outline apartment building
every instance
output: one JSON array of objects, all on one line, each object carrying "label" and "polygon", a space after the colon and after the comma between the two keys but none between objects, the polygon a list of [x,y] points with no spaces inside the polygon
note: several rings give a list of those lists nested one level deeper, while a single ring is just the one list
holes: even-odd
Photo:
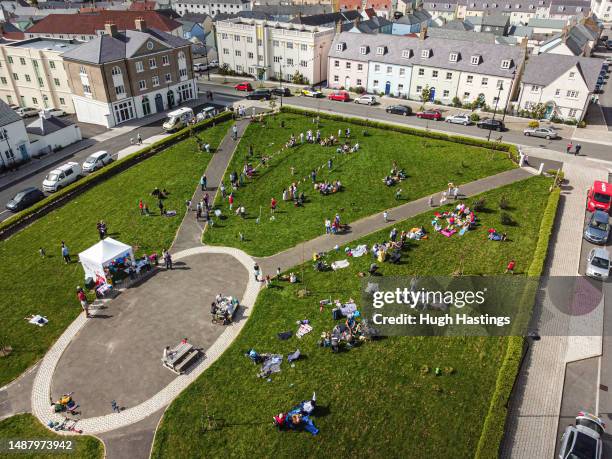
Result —
[{"label": "apartment building", "polygon": [[601,20],[605,23],[609,25],[612,21],[612,0],[593,0],[591,3],[593,13],[595,14],[597,18]]},{"label": "apartment building", "polygon": [[251,0],[178,0],[176,3],[172,1],[172,7],[178,14],[183,15],[191,13],[204,13],[214,17],[219,14],[236,14],[245,11],[251,11]]},{"label": "apartment building", "polygon": [[311,85],[325,80],[327,73],[327,58],[334,35],[334,27],[320,27],[284,22],[274,22],[262,20],[235,18],[216,22],[216,33],[220,66],[227,65],[230,69],[239,73],[245,73],[261,79],[280,78],[287,79],[297,73],[301,74]]},{"label": "apartment building", "polygon": [[64,68],[62,54],[77,48],[82,43],[71,40],[62,40],[34,38],[0,45],[0,98],[10,104],[41,109],[54,107],[60,108],[69,113],[75,113],[71,95],[71,89],[68,83],[68,77]]},{"label": "apartment building", "polygon": [[80,121],[104,125],[111,127],[135,118],[139,118],[177,106],[186,101],[197,97],[197,88],[192,69],[191,43],[186,40],[155,29],[148,28],[144,20],[136,19],[135,29],[119,32],[114,24],[107,24],[104,34],[74,49],[63,54],[65,67],[77,116]]}]

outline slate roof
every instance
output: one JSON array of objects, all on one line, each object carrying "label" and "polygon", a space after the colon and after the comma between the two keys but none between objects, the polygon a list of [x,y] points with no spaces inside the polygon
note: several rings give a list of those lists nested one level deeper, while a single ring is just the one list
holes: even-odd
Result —
[{"label": "slate roof", "polygon": [[414,24],[418,24],[429,21],[431,18],[431,14],[425,10],[415,10],[414,12],[401,16],[400,18],[394,21],[395,22],[401,24],[406,24],[410,25]]},{"label": "slate roof", "polygon": [[273,16],[296,16],[301,13],[303,16],[319,14],[330,12],[332,11],[332,5],[276,5],[272,5],[253,5],[252,11]]},{"label": "slate roof", "polygon": [[300,24],[315,26],[322,26],[331,24],[339,21],[344,22],[351,22],[362,16],[357,10],[348,10],[346,11],[334,12],[311,15],[308,16],[298,15],[289,22]]},{"label": "slate roof", "polygon": [[495,34],[488,32],[476,32],[468,30],[468,31],[444,28],[429,28],[427,34],[428,32],[429,37],[452,40],[471,41],[481,43],[488,43],[490,44],[495,43]]},{"label": "slate roof", "polygon": [[506,26],[509,22],[509,18],[507,15],[499,14],[490,14],[492,15],[478,16],[470,16],[466,17],[466,21],[468,21],[474,25],[490,26],[497,27],[502,27]]},{"label": "slate roof", "polygon": [[565,20],[556,19],[536,18],[530,18],[527,25],[530,27],[539,28],[545,28],[558,29],[560,30],[564,28],[566,24]]},{"label": "slate roof", "polygon": [[26,131],[30,134],[41,136],[45,136],[75,124],[75,123],[66,118],[62,119],[52,116],[45,118],[39,116],[36,120],[26,126]]},{"label": "slate roof", "polygon": [[517,37],[524,37],[531,38],[534,32],[533,33],[534,28],[529,26],[522,26],[518,25],[520,26],[512,26],[510,30],[509,35],[511,35]]},{"label": "slate roof", "polygon": [[353,23],[347,23],[343,25],[342,30],[344,31],[348,31],[352,30],[356,27],[359,32],[368,34],[375,33],[379,33],[381,28],[387,26],[392,25],[392,22],[382,17],[375,16],[370,19],[360,21],[357,26]]},{"label": "slate roof", "polygon": [[151,38],[159,40],[171,48],[177,48],[185,46],[190,46],[190,42],[186,40],[155,29],[147,29],[147,32],[143,32],[132,30],[117,33],[116,37],[105,34],[97,37],[68,52],[62,54],[63,59],[73,60],[97,64],[119,60],[132,57],[143,46],[145,42]]},{"label": "slate roof", "polygon": [[457,0],[449,0],[433,1],[429,0],[423,3],[423,8],[428,11],[444,11],[451,12],[456,10],[458,2]]},{"label": "slate roof", "polygon": [[[360,61],[372,61],[402,65],[420,65],[444,69],[464,71],[477,74],[483,74],[510,78],[514,70],[522,64],[524,52],[521,47],[498,45],[494,43],[480,43],[468,41],[429,37],[423,39],[384,34],[361,35],[359,40],[355,40],[353,34],[344,32],[335,37],[329,54],[331,58],[339,58]],[[471,58],[474,54],[481,56],[480,65],[471,65]],[[504,58],[512,61],[509,69],[501,69],[501,62]],[[449,62],[449,56],[451,52],[459,53],[459,58],[457,62]],[[379,46],[385,47],[386,51],[385,55],[377,55],[376,51]],[[421,50],[431,50],[429,58],[421,58]],[[368,53],[364,55],[360,54],[360,48],[363,44],[368,47]],[[409,59],[402,57],[403,50],[411,50]],[[344,51],[338,51],[336,45],[340,43],[345,43]]]},{"label": "slate roof", "polygon": [[515,11],[523,11],[526,13],[530,12],[535,13],[538,8],[548,8],[551,0],[461,0],[461,4],[466,6],[468,11],[490,11],[502,13],[509,13]]},{"label": "slate roof", "polygon": [[440,27],[440,28],[451,30],[468,31],[472,31],[473,29],[473,24],[469,23],[469,22],[458,19],[456,19],[449,21]]},{"label": "slate roof", "polygon": [[546,86],[553,82],[562,74],[574,66],[576,66],[584,79],[586,84],[591,92],[595,89],[596,82],[604,60],[596,58],[571,56],[545,53],[545,54],[531,56],[528,61],[522,79],[523,83]]},{"label": "slate roof", "polygon": [[[241,5],[246,3],[250,3],[250,0],[215,0],[214,4],[215,3],[222,4],[236,4]],[[191,5],[192,4],[204,4],[212,6],[210,0],[181,0],[180,3],[185,4]]]},{"label": "slate roof", "polygon": [[11,109],[9,105],[0,99],[0,127],[8,125],[22,120],[20,116],[12,109]]}]

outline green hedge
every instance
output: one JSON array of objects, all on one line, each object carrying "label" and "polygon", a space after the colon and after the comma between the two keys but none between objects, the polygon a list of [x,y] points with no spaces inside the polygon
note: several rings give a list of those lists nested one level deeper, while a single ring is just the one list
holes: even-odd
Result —
[{"label": "green hedge", "polygon": [[468,137],[431,131],[415,128],[359,118],[315,112],[291,106],[283,106],[280,110],[284,112],[299,114],[310,117],[315,116],[325,119],[348,122],[362,126],[379,128],[412,135],[457,143],[499,151],[506,152],[513,161],[518,164],[519,160],[519,156],[518,149],[513,145],[505,143],[499,143]]},{"label": "green hedge", "polygon": [[191,136],[193,132],[197,132],[207,128],[213,124],[227,120],[233,116],[232,112],[226,111],[214,117],[207,119],[183,129],[137,151],[119,160],[113,162],[107,166],[73,183],[26,209],[0,223],[0,239],[6,238],[24,224],[30,223],[54,207],[59,205],[74,195],[83,191],[152,156],[171,145]]},{"label": "green hedge", "polygon": [[[500,369],[490,406],[483,427],[475,455],[475,459],[494,459],[499,457],[499,449],[505,432],[507,413],[507,405],[519,371],[523,355],[525,341],[522,336],[509,336],[505,356]],[[533,259],[527,272],[529,280],[519,303],[521,308],[515,320],[518,326],[517,330],[525,330],[524,326],[530,320],[539,282],[539,278],[543,271],[548,251],[549,243],[557,212],[560,195],[560,188],[554,188],[549,197],[548,202],[541,221],[538,240]]]}]

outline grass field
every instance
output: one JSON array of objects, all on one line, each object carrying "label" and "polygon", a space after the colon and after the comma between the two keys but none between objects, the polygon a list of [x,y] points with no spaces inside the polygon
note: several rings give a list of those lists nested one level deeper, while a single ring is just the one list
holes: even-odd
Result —
[{"label": "grass field", "polygon": [[0,421],[0,442],[4,448],[8,446],[7,440],[27,439],[38,440],[47,440],[63,442],[64,446],[68,447],[68,442],[70,442],[71,451],[61,455],[60,449],[45,453],[34,453],[30,454],[17,450],[14,453],[3,455],[9,452],[5,448],[0,452],[0,457],[16,457],[30,459],[38,459],[51,457],[61,459],[71,458],[88,459],[100,459],[104,457],[104,448],[101,442],[96,438],[89,436],[65,436],[56,434],[43,427],[35,417],[29,414],[20,414],[4,420]]},{"label": "grass field", "polygon": [[[503,338],[464,337],[450,338],[387,338],[336,354],[317,345],[320,333],[334,326],[329,310],[319,313],[318,300],[325,298],[360,298],[360,278],[355,274],[368,268],[371,257],[351,259],[349,268],[333,272],[314,272],[310,262],[304,265],[304,276],[299,284],[280,283],[276,288],[262,290],[248,322],[237,339],[223,355],[168,408],[156,436],[152,458],[197,457],[204,452],[207,457],[244,457],[256,451],[258,457],[417,457],[462,458],[472,457],[479,438],[507,341]],[[548,179],[534,177],[484,194],[488,208],[478,213],[481,226],[462,237],[446,238],[434,233],[427,240],[411,241],[400,265],[382,264],[382,275],[448,275],[461,267],[463,274],[503,275],[508,259],[516,259],[518,274],[529,266],[537,240],[541,214],[546,205],[550,183]],[[305,432],[278,432],[271,424],[273,416],[310,397],[315,390],[320,410],[312,417],[320,433],[316,438]],[[249,348],[286,355],[298,348],[306,356],[292,367],[283,361],[281,373],[273,375],[270,382],[256,377],[258,370],[244,354]],[[278,340],[277,333],[297,329],[296,320],[310,319],[315,330],[301,339]],[[499,202],[504,195],[517,225],[504,227],[500,222]],[[422,225],[429,230],[431,214],[426,213],[397,224],[399,230]],[[489,226],[508,233],[509,241],[502,243],[486,240]],[[389,236],[386,230],[368,236],[351,244],[382,242]],[[207,416],[217,419],[218,430],[201,431]],[[296,290],[305,288],[313,293],[300,300]],[[345,257],[341,251],[328,255],[328,262]],[[437,367],[449,370],[437,377],[432,370]]]},{"label": "grass field", "polygon": [[[10,345],[14,350],[8,357],[0,358],[0,386],[12,380],[41,357],[67,326],[81,311],[75,295],[75,287],[83,283],[83,270],[77,259],[79,253],[98,241],[96,223],[100,218],[107,222],[109,236],[134,246],[136,253],[159,252],[170,245],[185,211],[184,203],[192,194],[211,156],[196,152],[195,140],[186,140],[110,179],[79,196],[63,207],[47,215],[9,239],[0,243],[0,314],[2,321],[0,345]],[[156,186],[167,189],[171,194],[165,203],[166,209],[179,212],[175,217],[161,217],[157,208],[157,200],[149,194]],[[200,133],[200,137],[205,138],[216,147],[226,132],[228,124],[224,123]],[[23,318],[31,314],[41,314],[50,320],[44,328],[30,325]],[[67,245],[74,260],[67,266],[62,259],[60,245],[62,239]],[[138,201],[142,198],[148,203],[153,215],[149,217],[140,216]],[[38,253],[39,247],[45,247],[47,255],[43,260]]]},{"label": "grass field", "polygon": [[[359,142],[361,148],[358,152],[346,155],[336,154],[336,148],[305,143],[277,154],[293,133],[299,140],[299,133],[317,129],[310,118],[293,114],[281,114],[269,119],[266,128],[257,123],[248,127],[226,172],[241,172],[248,155],[249,145],[253,145],[255,156],[251,161],[255,166],[263,154],[272,157],[265,167],[258,167],[256,176],[235,192],[234,210],[238,205],[244,205],[248,215],[248,219],[242,219],[229,212],[227,200],[219,199],[215,202],[227,217],[208,229],[204,236],[204,243],[237,247],[255,256],[266,256],[294,246],[302,241],[311,239],[323,233],[325,218],[332,218],[338,212],[346,223],[403,203],[446,189],[448,182],[462,184],[507,170],[513,167],[506,154],[450,142],[440,141],[368,127],[369,136],[363,137],[363,127],[325,119],[320,123],[321,136],[337,135],[339,129],[351,128],[351,143]],[[318,168],[317,181],[341,181],[345,191],[324,196],[313,190],[310,172]],[[292,183],[300,181],[298,189],[305,192],[307,201],[304,207],[297,208],[290,202],[282,202],[282,191]],[[395,186],[387,187],[382,181],[391,169],[394,161],[407,172],[408,179]],[[270,220],[270,201],[273,196],[279,203],[274,220]],[[398,188],[402,188],[401,201],[396,200],[395,193]],[[332,157],[332,170],[327,169],[327,161]],[[229,180],[226,174],[225,184],[229,191]],[[239,233],[243,233],[244,241],[240,240]],[[257,222],[261,207],[261,220]]]}]

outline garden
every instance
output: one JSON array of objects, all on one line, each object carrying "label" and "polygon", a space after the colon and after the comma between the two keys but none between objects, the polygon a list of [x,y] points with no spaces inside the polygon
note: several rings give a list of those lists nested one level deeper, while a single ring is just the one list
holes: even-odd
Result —
[{"label": "garden", "polygon": [[[291,269],[298,276],[298,283],[274,280],[270,287],[262,290],[245,328],[224,354],[170,405],[156,434],[152,457],[198,457],[204,450],[207,456],[248,456],[255,450],[259,456],[362,457],[405,457],[412,450],[417,457],[474,457],[490,408],[504,401],[492,403],[499,376],[511,338],[471,337],[395,337],[371,341],[336,353],[318,344],[322,332],[335,326],[329,306],[320,307],[320,299],[359,300],[363,278],[358,273],[367,272],[372,256],[349,258],[349,266],[335,271],[315,271],[312,261]],[[433,231],[431,223],[434,210],[395,224],[398,231],[424,227],[428,238],[407,241],[399,264],[380,263],[380,275],[504,275],[509,260],[516,260],[515,275],[525,275],[540,250],[538,235],[551,233],[541,229],[542,216],[549,205],[551,179],[533,177],[469,198],[465,204],[478,208],[478,226],[461,236],[445,237]],[[317,408],[311,417],[320,432],[316,437],[301,431],[280,432],[272,426],[272,417],[311,397],[316,390]],[[302,357],[292,364],[283,361],[280,372],[258,379],[259,368],[245,355],[251,348],[260,353],[291,354],[298,348]],[[352,242],[350,248],[389,240],[389,228]],[[284,243],[263,240],[263,235],[257,235],[265,253],[277,251]],[[307,318],[313,330],[299,339],[294,335],[299,322]],[[328,264],[346,258],[344,246],[323,257]],[[491,241],[488,236],[490,227],[507,234],[504,241]],[[499,440],[496,436],[490,447],[485,455],[496,458]],[[302,164],[297,158],[288,162],[277,159],[281,169]],[[259,201],[263,207],[274,187],[270,184]],[[256,127],[247,134],[256,142],[255,134],[266,136]],[[296,214],[293,220],[306,227],[306,219]],[[294,331],[288,339],[279,339],[279,333]],[[360,189],[363,197],[368,187],[365,182]],[[504,413],[492,414],[503,422]],[[451,206],[434,209],[441,213]],[[242,230],[236,222],[233,232]],[[310,237],[303,231],[301,238]],[[410,172],[410,161],[405,167]]]},{"label": "garden", "polygon": [[[232,192],[230,176],[235,174],[239,185],[233,192],[233,207],[229,210],[229,196],[218,195],[214,205],[222,213],[205,232],[203,240],[207,244],[237,247],[254,256],[269,256],[325,233],[324,220],[339,214],[344,224],[446,189],[450,181],[457,186],[514,168],[507,153],[445,140],[440,140],[325,118],[319,120],[300,114],[282,113],[250,125],[241,139],[224,178],[225,194]],[[319,129],[322,141],[333,136],[338,140],[334,145],[324,146],[306,141],[309,129],[315,138]],[[291,184],[295,184],[298,198],[303,192],[304,202],[297,205],[290,192]],[[314,189],[314,183],[327,183],[332,191],[325,193]],[[404,174],[387,186],[384,178]],[[235,215],[240,206],[245,209],[245,219]],[[275,212],[271,213],[272,198],[277,202]],[[348,152],[338,152],[346,142]],[[293,135],[295,146],[287,147]],[[338,181],[341,185],[338,189],[334,186]]]}]

